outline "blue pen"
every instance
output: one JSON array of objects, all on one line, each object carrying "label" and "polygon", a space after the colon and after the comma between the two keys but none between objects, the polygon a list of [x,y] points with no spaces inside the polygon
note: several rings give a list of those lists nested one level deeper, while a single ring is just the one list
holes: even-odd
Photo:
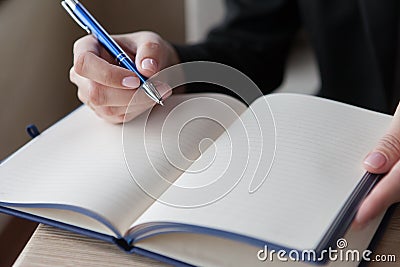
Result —
[{"label": "blue pen", "polygon": [[141,87],[149,97],[157,103],[163,106],[162,98],[160,94],[152,83],[148,81],[146,81],[147,79],[139,73],[134,63],[129,57],[122,49],[111,37],[104,29],[86,9],[79,1],[75,0],[65,0],[61,2],[61,3],[64,8],[79,25],[89,34],[93,34],[97,39],[104,47],[117,61],[121,66],[125,68],[134,72],[138,77],[141,81],[142,85]]}]

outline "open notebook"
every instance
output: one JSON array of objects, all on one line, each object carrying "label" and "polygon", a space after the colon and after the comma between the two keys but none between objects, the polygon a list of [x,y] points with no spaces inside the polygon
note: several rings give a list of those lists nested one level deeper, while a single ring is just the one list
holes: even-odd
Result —
[{"label": "open notebook", "polygon": [[[389,116],[312,96],[289,94],[272,94],[258,99],[248,108],[232,97],[216,94],[173,95],[163,107],[156,107],[151,111],[124,125],[112,125],[100,120],[89,108],[81,107],[30,142],[0,165],[0,205],[3,212],[45,223],[115,243],[125,250],[177,264],[188,264],[206,266],[246,266],[267,264],[257,259],[257,253],[266,246],[272,249],[296,250],[314,250],[318,253],[330,246],[334,248],[337,240],[343,236],[360,202],[376,181],[377,177],[364,174],[361,164],[363,158],[384,133],[391,120]],[[359,249],[366,249],[378,224],[379,220],[360,232],[346,232],[349,244]],[[283,263],[276,260],[268,264],[279,265]],[[331,265],[344,266],[343,262],[335,262]],[[301,266],[308,263],[296,262]]]}]

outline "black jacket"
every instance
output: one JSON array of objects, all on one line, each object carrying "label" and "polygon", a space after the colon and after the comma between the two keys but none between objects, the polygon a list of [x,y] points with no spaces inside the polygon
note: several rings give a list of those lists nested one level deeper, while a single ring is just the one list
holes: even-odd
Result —
[{"label": "black jacket", "polygon": [[248,75],[266,94],[279,86],[282,80],[285,63],[291,43],[299,29],[303,28],[309,38],[317,56],[321,79],[320,96],[383,112],[393,112],[400,95],[399,82],[395,80],[399,75],[398,35],[400,1],[396,0],[226,0],[227,14],[225,20],[219,27],[210,32],[205,42],[194,45],[176,47],[182,62],[204,60],[220,62],[236,68]]}]

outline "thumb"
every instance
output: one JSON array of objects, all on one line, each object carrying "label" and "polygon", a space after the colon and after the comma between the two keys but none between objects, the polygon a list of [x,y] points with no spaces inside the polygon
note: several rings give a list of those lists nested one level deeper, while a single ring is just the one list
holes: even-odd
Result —
[{"label": "thumb", "polygon": [[378,144],[367,156],[364,161],[364,166],[366,170],[372,173],[385,173],[389,171],[395,164],[399,160],[400,156],[400,104],[396,111],[388,131],[380,140]]},{"label": "thumb", "polygon": [[147,77],[150,77],[157,73],[160,69],[161,60],[160,56],[162,52],[161,49],[161,45],[156,40],[152,41],[148,41],[138,46],[137,51],[136,60],[136,64],[140,73]]}]

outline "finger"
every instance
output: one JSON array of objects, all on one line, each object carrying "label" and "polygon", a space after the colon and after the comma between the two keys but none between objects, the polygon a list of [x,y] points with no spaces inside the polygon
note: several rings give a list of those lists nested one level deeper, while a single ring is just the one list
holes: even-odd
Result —
[{"label": "finger", "polygon": [[363,228],[370,221],[383,212],[392,204],[400,201],[400,162],[397,162],[387,175],[380,181],[363,202],[357,213],[354,223],[354,227],[359,228]]},{"label": "finger", "polygon": [[105,118],[109,118],[114,117],[114,121],[121,121],[126,117],[130,118],[129,120],[135,118],[147,110],[153,107],[154,105],[155,104],[151,104],[147,103],[149,104],[144,104],[136,106],[120,107],[95,107],[96,113],[101,117]]},{"label": "finger", "polygon": [[163,64],[163,53],[166,53],[166,51],[163,51],[162,41],[160,37],[154,33],[150,33],[142,32],[140,36],[136,41],[137,48],[136,57],[135,61],[137,66],[140,73],[147,77],[151,77],[160,70],[160,68]]},{"label": "finger", "polygon": [[81,54],[88,52],[90,52],[106,60],[106,61],[111,63],[115,61],[107,51],[100,45],[98,41],[95,37],[91,35],[86,36],[79,39],[74,43],[73,48],[74,62],[77,62],[76,61]]},{"label": "finger", "polygon": [[100,117],[108,122],[115,124],[119,124],[126,123],[136,118],[138,116],[135,114],[129,114],[117,116],[105,117],[100,116],[102,115],[96,114]]},{"label": "finger", "polygon": [[97,115],[102,118],[109,122],[116,124],[117,124],[130,121],[137,117],[143,113],[147,110],[153,107],[156,104],[150,103],[146,103],[148,104],[142,104],[137,106],[119,107],[95,107],[94,110]]},{"label": "finger", "polygon": [[364,161],[364,166],[369,172],[376,173],[384,173],[388,172],[393,165],[400,159],[400,111],[398,106],[388,131],[383,138],[382,137],[375,149],[368,154]]},{"label": "finger", "polygon": [[70,81],[73,83],[77,85],[77,76],[78,76],[75,71],[73,65],[70,69],[69,73]]},{"label": "finger", "polygon": [[[78,92],[82,94],[81,101],[90,101],[94,104],[98,106],[127,106],[129,101],[133,105],[143,103],[151,103],[154,101],[146,95],[142,89],[138,90],[140,93],[136,95],[136,90],[125,90],[113,88],[106,87],[102,85],[81,76],[76,73],[76,72],[73,66],[70,70],[70,79],[73,83],[77,85],[79,89]],[[158,81],[152,82],[156,88],[159,92],[163,100],[169,97],[172,93],[172,88],[167,84]]]},{"label": "finger", "polygon": [[[99,116],[104,118],[108,121],[110,121],[114,123],[118,123],[127,122],[137,117],[149,109],[155,106],[156,103],[150,99],[139,90],[135,93],[137,98],[145,98],[146,101],[139,100],[133,101],[134,96],[128,107],[95,107],[96,112]],[[160,85],[158,89],[165,100],[167,98],[172,94],[172,89],[171,91],[169,87],[165,86],[162,87]]]},{"label": "finger", "polygon": [[[138,90],[133,97],[127,108],[126,106],[124,113],[128,114],[131,119],[133,114],[135,117],[140,114],[152,107],[156,105],[156,102],[155,102],[146,95],[143,91],[144,90]],[[163,100],[165,100],[170,96],[172,95],[172,91],[170,87],[164,84],[159,83],[155,83],[155,85],[160,94],[161,95]]]},{"label": "finger", "polygon": [[108,87],[124,89],[129,89],[136,88],[140,86],[140,80],[133,72],[118,66],[111,64],[103,59],[99,57],[91,52],[84,52],[78,56],[76,61],[74,65],[74,69],[77,74],[81,76]]},{"label": "finger", "polygon": [[[154,106],[156,103],[148,97],[142,89],[138,90],[124,90],[105,87],[78,75],[72,67],[70,73],[70,78],[78,87],[78,98],[84,103],[90,106],[96,113],[100,117],[112,123],[122,123],[124,120],[129,121],[135,118],[148,109]],[[154,82],[154,84],[164,100],[173,94],[171,87],[166,84],[159,82]]]},{"label": "finger", "polygon": [[88,35],[79,39],[74,43],[73,48],[74,62],[76,62],[78,57],[82,54],[88,52],[90,52],[96,55],[100,56],[100,52],[99,49],[100,47],[98,41],[92,35]]},{"label": "finger", "polygon": [[137,45],[135,41],[136,36],[140,35],[137,33],[130,33],[132,34],[113,35],[112,37],[128,55],[132,60],[135,58],[137,49]]},{"label": "finger", "polygon": [[99,111],[100,110],[94,109],[94,111],[98,117],[99,117],[110,123],[114,124],[118,124],[123,123],[124,117],[125,116],[106,116]]},{"label": "finger", "polygon": [[78,75],[71,69],[71,79],[78,87],[78,96],[80,100],[84,103],[90,102],[93,107],[105,107],[110,106],[124,107],[128,106],[135,93],[138,90],[127,90],[115,88],[110,88],[87,79]]},{"label": "finger", "polygon": [[[145,104],[149,103],[151,104],[155,104],[154,100],[153,100],[146,94],[144,90],[140,88],[136,92],[130,102],[130,105],[134,105],[133,106],[141,104]],[[172,88],[168,85],[164,83],[157,81],[152,81],[152,83],[156,89],[160,94],[162,99],[164,100],[168,98],[172,93]]]}]

